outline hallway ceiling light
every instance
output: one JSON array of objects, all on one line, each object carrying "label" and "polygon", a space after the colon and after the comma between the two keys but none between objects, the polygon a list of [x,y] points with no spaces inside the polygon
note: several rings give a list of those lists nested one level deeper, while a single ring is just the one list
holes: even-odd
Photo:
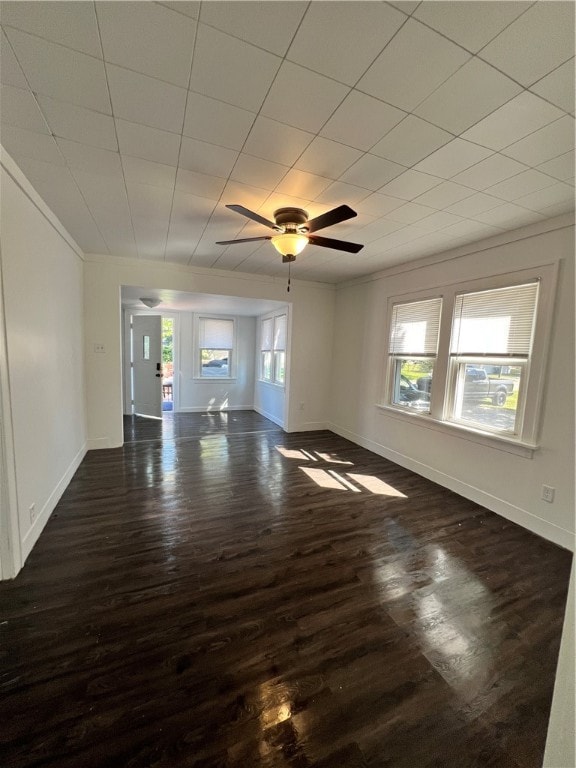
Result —
[{"label": "hallway ceiling light", "polygon": [[140,300],[143,304],[149,308],[154,308],[160,304],[162,300],[154,298],[149,298],[143,297],[145,298],[140,298]]}]

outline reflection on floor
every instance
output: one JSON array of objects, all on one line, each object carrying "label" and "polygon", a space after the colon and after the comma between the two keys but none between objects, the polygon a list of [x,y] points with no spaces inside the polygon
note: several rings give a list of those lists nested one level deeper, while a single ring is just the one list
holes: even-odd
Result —
[{"label": "reflection on floor", "polygon": [[125,447],[88,453],[18,579],[0,584],[1,677],[0,717],[5,765],[15,768],[51,765],[60,768],[281,768],[480,768],[535,768],[541,765],[571,559],[568,553],[468,501],[329,432],[287,434],[253,412],[166,415],[162,421],[127,418]]}]

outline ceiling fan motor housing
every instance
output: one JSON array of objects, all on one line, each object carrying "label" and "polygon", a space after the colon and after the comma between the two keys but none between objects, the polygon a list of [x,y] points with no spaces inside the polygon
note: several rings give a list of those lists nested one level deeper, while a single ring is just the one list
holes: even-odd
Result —
[{"label": "ceiling fan motor housing", "polygon": [[279,231],[304,233],[308,231],[308,227],[306,225],[308,221],[308,212],[302,209],[290,207],[277,209],[274,213],[275,224]]}]

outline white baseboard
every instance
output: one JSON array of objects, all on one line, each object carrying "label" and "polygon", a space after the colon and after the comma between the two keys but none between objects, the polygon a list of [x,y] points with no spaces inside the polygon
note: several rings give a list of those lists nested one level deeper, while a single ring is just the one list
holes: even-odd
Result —
[{"label": "white baseboard", "polygon": [[421,462],[347,430],[331,423],[328,428],[335,433],[373,452],[438,484],[455,492],[464,497],[548,540],[570,551],[574,551],[575,544],[574,537],[572,533],[512,504]]},{"label": "white baseboard", "polygon": [[267,412],[263,409],[253,405],[253,410],[264,417],[268,419],[279,426],[284,429],[284,421],[275,415]]},{"label": "white baseboard", "polygon": [[195,406],[181,407],[173,413],[213,413],[235,411],[256,410],[253,405],[237,405],[235,406],[230,406],[222,407],[218,406],[214,407],[208,406]]},{"label": "white baseboard", "polygon": [[62,495],[69,484],[74,474],[80,465],[88,450],[86,442],[73,459],[41,509],[34,523],[25,535],[21,544],[22,554],[22,565],[24,565],[25,561],[43,530]]},{"label": "white baseboard", "polygon": [[288,433],[299,432],[316,431],[331,430],[330,424],[323,422],[299,422],[290,425],[286,430]]}]

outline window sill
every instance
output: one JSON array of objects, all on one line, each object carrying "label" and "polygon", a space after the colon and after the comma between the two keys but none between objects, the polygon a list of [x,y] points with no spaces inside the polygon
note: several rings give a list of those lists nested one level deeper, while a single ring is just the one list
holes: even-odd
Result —
[{"label": "window sill", "polygon": [[376,404],[377,409],[384,413],[405,422],[416,423],[425,428],[430,429],[492,448],[530,459],[533,457],[534,451],[538,449],[539,445],[522,441],[509,437],[503,436],[451,422],[441,421],[434,419],[428,414],[401,410],[392,406],[381,404]]},{"label": "window sill", "polygon": [[264,384],[264,385],[273,387],[277,389],[285,389],[285,384],[283,384],[259,378],[258,381],[259,384]]},{"label": "window sill", "polygon": [[233,376],[226,377],[222,376],[209,377],[197,376],[192,377],[194,381],[212,382],[225,381],[235,381],[237,377]]}]

